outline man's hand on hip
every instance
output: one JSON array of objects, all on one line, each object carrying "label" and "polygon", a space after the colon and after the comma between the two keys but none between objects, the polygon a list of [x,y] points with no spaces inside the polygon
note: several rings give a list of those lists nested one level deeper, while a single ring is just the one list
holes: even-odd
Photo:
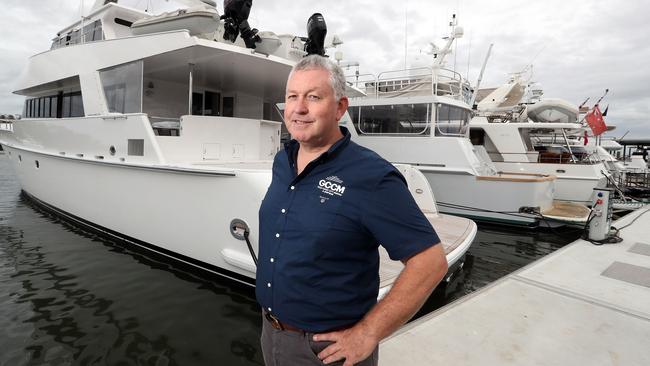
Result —
[{"label": "man's hand on hip", "polygon": [[351,366],[364,360],[371,355],[379,343],[379,339],[371,334],[370,330],[361,322],[354,326],[345,330],[313,335],[313,341],[327,341],[334,342],[318,354],[318,357],[326,364],[345,359],[343,366]]}]

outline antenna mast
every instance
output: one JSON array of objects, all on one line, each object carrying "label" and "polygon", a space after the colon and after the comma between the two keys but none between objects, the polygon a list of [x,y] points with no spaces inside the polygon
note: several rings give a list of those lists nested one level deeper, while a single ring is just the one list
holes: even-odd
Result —
[{"label": "antenna mast", "polygon": [[408,0],[406,1],[405,12],[404,33],[404,69],[407,69],[407,37],[408,31],[407,33],[408,19]]},{"label": "antenna mast", "polygon": [[470,102],[470,106],[474,106],[482,79],[483,75],[485,69],[493,47],[493,43],[491,43],[489,47],[479,75],[475,89]]}]

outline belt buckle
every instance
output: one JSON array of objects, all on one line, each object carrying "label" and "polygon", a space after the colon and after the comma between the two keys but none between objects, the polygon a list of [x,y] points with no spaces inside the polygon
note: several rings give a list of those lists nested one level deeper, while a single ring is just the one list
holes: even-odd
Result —
[{"label": "belt buckle", "polygon": [[267,320],[271,323],[272,327],[278,330],[285,330],[279,319],[269,312],[266,312],[265,316]]}]

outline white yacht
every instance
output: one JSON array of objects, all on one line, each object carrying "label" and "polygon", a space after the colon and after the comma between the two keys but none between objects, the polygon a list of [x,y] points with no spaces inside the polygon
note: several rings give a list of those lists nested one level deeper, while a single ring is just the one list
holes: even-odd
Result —
[{"label": "white yacht", "polygon": [[365,93],[363,97],[351,98],[348,115],[340,122],[348,125],[355,141],[377,152],[391,162],[413,164],[426,176],[438,200],[441,212],[461,215],[479,220],[510,224],[533,226],[548,218],[543,226],[585,222],[590,211],[583,205],[555,202],[554,197],[555,176],[551,173],[542,173],[498,171],[482,146],[473,146],[468,138],[472,110],[468,103],[470,97],[468,85],[458,73],[443,68],[444,55],[449,53],[454,40],[462,35],[461,27],[454,27],[445,47],[436,55],[432,67],[385,72],[376,76],[358,74],[349,76],[348,81]]},{"label": "white yacht", "polygon": [[484,147],[497,170],[541,174],[551,174],[557,177],[555,188],[555,199],[589,205],[594,188],[605,188],[611,175],[605,164],[595,155],[587,152],[584,147],[573,144],[573,137],[578,136],[582,137],[588,127],[580,123],[578,107],[560,99],[542,99],[539,90],[535,94],[534,102],[525,101],[527,82],[516,74],[509,82],[493,90],[477,104],[478,113],[472,118],[470,125],[470,139],[474,145]]},{"label": "white yacht", "polygon": [[[255,276],[255,264],[250,252],[257,252],[258,208],[271,180],[271,160],[280,149],[281,117],[275,105],[284,101],[286,79],[294,62],[305,55],[305,46],[315,47],[324,40],[259,32],[248,27],[246,1],[232,1],[221,20],[211,0],[183,1],[193,6],[187,9],[156,16],[123,5],[114,0],[99,0],[87,16],[57,33],[50,50],[32,56],[15,93],[26,96],[24,119],[0,126],[0,144],[7,152],[25,194],[36,202],[73,221],[167,257],[250,284]],[[450,265],[459,264],[477,232],[473,221],[438,214],[427,182],[408,166],[399,166],[411,183],[412,193],[442,238]],[[382,260],[382,291],[389,288],[402,266]],[[200,26],[186,29],[193,16],[200,20]],[[206,16],[214,23],[206,26]]]}]

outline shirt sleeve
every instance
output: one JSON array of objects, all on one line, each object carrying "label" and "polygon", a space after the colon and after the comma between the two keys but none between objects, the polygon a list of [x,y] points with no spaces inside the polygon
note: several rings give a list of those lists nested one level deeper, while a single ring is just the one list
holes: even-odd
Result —
[{"label": "shirt sleeve", "polygon": [[363,205],[363,221],[365,226],[375,238],[387,251],[392,260],[402,260],[410,257],[440,242],[439,238],[435,231],[416,203],[408,189],[406,182],[399,172],[392,170],[381,179],[376,188],[368,196]]}]

